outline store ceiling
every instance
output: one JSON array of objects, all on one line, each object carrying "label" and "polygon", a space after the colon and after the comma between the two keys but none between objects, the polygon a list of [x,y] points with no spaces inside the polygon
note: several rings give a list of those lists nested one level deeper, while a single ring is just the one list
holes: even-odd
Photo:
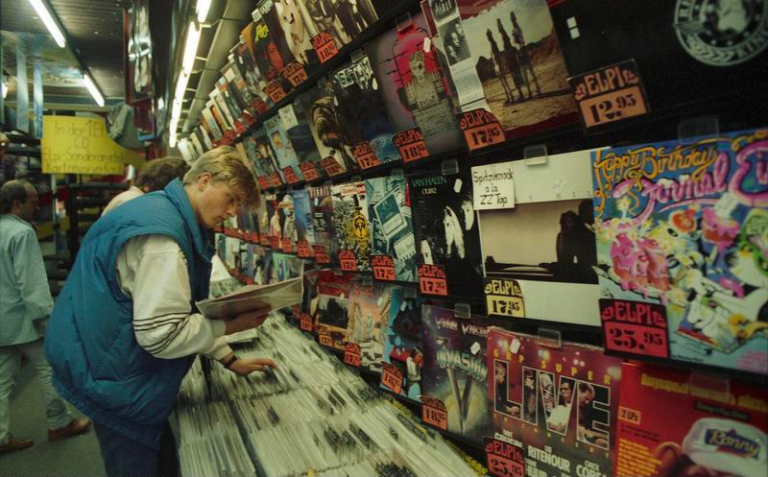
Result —
[{"label": "store ceiling", "polygon": [[[106,97],[123,99],[125,95],[123,64],[123,10],[132,6],[132,0],[49,0],[49,5],[56,13],[68,35],[71,46],[83,64],[90,68],[95,81]],[[14,48],[7,44],[7,39],[20,37],[9,33],[28,32],[36,35],[23,35],[28,39],[43,38],[55,48],[43,47],[44,70],[61,71],[59,75],[52,73],[44,80],[45,95],[65,96],[84,98],[91,98],[86,89],[75,85],[67,77],[68,69],[77,68],[77,63],[71,55],[61,49],[56,49],[45,26],[39,18],[28,0],[0,0],[0,29],[3,33],[4,57],[4,68],[12,77],[16,76]],[[165,31],[166,43],[170,29],[172,0],[151,0],[150,22],[155,42],[155,63],[159,66],[167,64],[167,44],[158,45],[155,30]],[[14,92],[12,84],[9,92]]]}]

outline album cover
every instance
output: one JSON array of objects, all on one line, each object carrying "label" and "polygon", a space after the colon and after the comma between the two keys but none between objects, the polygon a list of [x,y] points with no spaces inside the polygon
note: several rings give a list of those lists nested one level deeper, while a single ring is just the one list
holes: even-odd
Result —
[{"label": "album cover", "polygon": [[310,195],[308,189],[294,190],[292,193],[295,222],[296,238],[295,248],[299,256],[303,258],[310,258],[314,256],[313,249],[315,243],[313,218]]},{"label": "album cover", "polygon": [[392,258],[394,264],[395,280],[406,282],[416,282],[416,250],[410,202],[405,178],[401,176],[390,176],[370,179],[365,181],[368,203],[372,242],[371,255],[383,255]]},{"label": "album cover", "polygon": [[768,6],[764,0],[723,1],[681,0],[674,1],[656,0],[637,2],[616,2],[608,0],[565,0],[552,3],[551,12],[570,75],[574,76],[627,60],[635,59],[648,101],[652,110],[660,111],[693,102],[706,102],[714,97],[742,91],[744,95],[763,90],[768,74],[768,22],[766,18]]},{"label": "album cover", "polygon": [[242,273],[247,277],[253,278],[255,274],[255,258],[254,260],[255,248],[258,246],[248,243],[243,243],[241,247],[241,263],[243,268]]},{"label": "album cover", "polygon": [[[339,260],[344,270],[361,272],[371,270],[370,265],[371,241],[365,183],[361,182],[342,184],[332,186],[333,208],[333,219],[338,247]],[[349,262],[348,269],[344,266],[345,261]]]},{"label": "album cover", "polygon": [[243,29],[240,35],[239,42],[235,50],[237,62],[236,63],[240,69],[241,73],[255,96],[263,102],[264,111],[265,110],[275,105],[266,93],[267,80],[260,70],[256,61],[256,32],[257,24],[252,22]]},{"label": "album cover", "polygon": [[431,32],[433,40],[441,51],[445,52],[447,63],[443,65],[455,84],[462,113],[480,108],[490,111],[500,123],[508,139],[530,135],[577,121],[575,104],[567,81],[568,73],[546,0],[488,0],[480,3],[473,0],[428,0],[430,8],[423,11],[432,15],[431,22],[437,30]]},{"label": "album cover", "polygon": [[344,351],[347,341],[349,315],[348,310],[352,281],[351,275],[338,273],[332,270],[324,269],[319,272],[318,285],[318,299],[314,317],[315,329],[321,344]]},{"label": "album cover", "polygon": [[306,74],[311,74],[319,67],[320,63],[316,52],[311,43],[311,35],[305,22],[306,14],[304,2],[300,2],[293,0],[266,0],[259,3],[258,8],[262,14],[278,51],[285,62],[286,66],[295,61],[304,68]]},{"label": "album cover", "polygon": [[202,145],[202,143],[198,135],[193,133],[194,134],[190,134],[189,138],[192,145],[198,157],[203,154],[205,150]]},{"label": "album cover", "polygon": [[242,142],[235,146],[237,147],[241,144],[246,157],[252,166],[256,177],[261,189],[263,190],[272,187],[269,181],[269,174],[261,160],[260,154],[258,150],[258,144],[255,138],[255,134],[245,135],[244,134]]},{"label": "album cover", "polygon": [[487,325],[485,317],[473,315],[469,318],[456,318],[454,311],[427,305],[422,305],[422,335],[424,359],[421,371],[422,379],[422,395],[439,400],[444,404],[447,412],[447,430],[479,445],[484,445],[484,438],[492,435],[491,409],[488,392],[488,378],[486,352]]},{"label": "album cover", "polygon": [[304,261],[295,256],[279,252],[273,251],[272,254],[272,265],[270,273],[269,283],[276,283],[285,281],[292,278],[300,278],[303,272]]},{"label": "album cover", "polygon": [[491,328],[488,333],[488,381],[490,400],[493,405],[493,427],[497,438],[521,447],[525,462],[525,475],[611,475],[616,444],[616,430],[619,407],[619,392],[622,380],[621,359],[605,356],[602,349],[574,343],[564,343],[559,347],[550,346],[537,337],[513,333],[499,328]]},{"label": "album cover", "polygon": [[[332,3],[325,0],[307,0],[303,2],[298,2],[305,26],[312,38],[322,33],[326,33],[331,36],[337,49],[340,49],[352,41],[371,25],[378,20],[380,7],[370,0],[338,0]],[[375,3],[383,3],[379,1]]]},{"label": "album cover", "polygon": [[217,81],[216,87],[209,93],[209,99],[213,99],[214,110],[217,111],[224,125],[224,130],[232,130],[233,132],[236,130],[235,121],[235,115],[227,104]]},{"label": "album cover", "polygon": [[[768,129],[727,133],[680,142],[672,141],[600,150],[593,153],[594,201],[602,317],[607,348],[623,347],[640,353],[768,375],[768,277],[766,273],[768,233],[768,183],[765,151],[768,146]],[[629,323],[620,322],[616,307],[629,310],[641,308],[654,312],[650,318]],[[626,324],[637,325],[639,344],[626,339]]]},{"label": "album cover", "polygon": [[408,21],[398,23],[397,27],[372,40],[365,48],[378,80],[383,101],[395,132],[399,132],[418,127],[423,135],[429,153],[434,155],[464,147],[464,141],[454,109],[448,82],[442,72],[438,58],[438,51],[431,43],[423,14],[417,14]]},{"label": "album cover", "polygon": [[[515,283],[520,290],[521,317],[600,327],[598,300],[600,295],[597,274],[594,268],[597,264],[592,199],[590,150],[572,153],[549,156],[546,163],[530,166],[524,161],[503,162],[497,166],[514,177],[514,208],[486,210],[478,211],[485,279],[501,279]],[[493,194],[494,181],[484,179],[479,170],[473,168],[475,203]]]},{"label": "album cover", "polygon": [[[768,465],[768,396],[764,387],[723,376],[706,375],[634,362],[624,362],[620,396],[621,415],[618,424],[618,445],[614,475],[621,477],[632,477],[704,475],[755,476],[763,475]],[[659,403],[663,403],[664,412],[659,412]]]},{"label": "album cover", "polygon": [[222,262],[222,263],[227,264],[227,237],[225,234],[215,233],[215,241],[216,253]]},{"label": "album cover", "polygon": [[[391,302],[388,325],[386,329],[386,339],[384,349],[383,362],[392,366],[392,372],[396,377],[396,381],[399,385],[399,394],[415,402],[420,402],[419,397],[422,393],[421,386],[422,376],[421,371],[424,360],[424,353],[422,344],[421,299],[417,298],[416,288],[408,289],[397,286],[391,289]],[[381,387],[392,392],[392,388],[382,383]]]},{"label": "album cover", "polygon": [[205,107],[201,109],[201,114],[205,124],[208,126],[208,130],[211,135],[214,142],[220,141],[223,135],[218,123],[215,120],[211,111],[210,106],[211,100],[209,100]]},{"label": "album cover", "polygon": [[[237,128],[238,124],[241,128],[245,127],[245,123],[243,113],[243,106],[235,89],[234,84],[230,82],[226,74],[222,71],[222,76],[217,80],[216,85],[220,92],[226,106],[231,115],[233,121],[233,125]],[[227,71],[227,66],[225,66],[224,71]]]},{"label": "album cover", "polygon": [[200,123],[196,128],[200,131],[200,135],[202,138],[204,143],[207,150],[214,148],[213,139],[209,131],[207,123],[201,118]]},{"label": "album cover", "polygon": [[252,31],[253,37],[253,51],[256,68],[264,76],[265,92],[271,97],[276,89],[287,94],[291,89],[291,83],[281,74],[287,65],[293,60],[292,56],[285,46],[283,41],[277,42],[281,39],[278,31],[273,33],[272,28],[268,23],[267,19],[261,12],[262,6],[268,14],[273,7],[273,0],[261,0],[252,14],[255,26]]},{"label": "album cover", "polygon": [[298,233],[296,225],[295,210],[293,198],[290,192],[280,192],[276,194],[277,200],[276,207],[277,211],[276,215],[280,222],[274,226],[279,227],[280,245],[281,252],[296,254],[296,245],[298,241]]},{"label": "album cover", "polygon": [[229,89],[233,94],[234,99],[238,102],[238,106],[242,112],[241,117],[247,126],[255,122],[258,112],[253,106],[257,103],[254,95],[242,75],[241,70],[238,66],[235,53],[229,55],[227,65],[222,69],[222,74],[226,79],[230,87]]},{"label": "album cover", "polygon": [[260,162],[262,169],[267,173],[268,182],[270,187],[280,187],[283,183],[280,172],[279,164],[276,153],[273,148],[264,124],[263,124],[254,131],[253,136],[255,143],[255,149],[257,161]]},{"label": "album cover", "polygon": [[294,309],[293,320],[300,321],[303,315],[308,316],[310,324],[313,321],[311,317],[315,315],[317,309],[319,298],[318,289],[320,272],[320,268],[310,262],[304,261],[303,286],[303,296],[301,305]]},{"label": "album cover", "polygon": [[392,140],[395,132],[388,118],[384,100],[380,92],[381,87],[371,67],[370,60],[362,49],[353,55],[350,63],[336,70],[332,75],[333,88],[336,101],[336,109],[342,129],[347,133],[359,166],[367,168],[363,153],[359,152],[366,142],[371,147],[364,150],[372,152],[380,164],[400,160],[399,152]]},{"label": "album cover", "polygon": [[271,250],[261,246],[254,246],[253,251],[253,273],[252,277],[255,285],[263,285],[268,284],[270,279],[272,266],[272,252]]},{"label": "album cover", "polygon": [[218,129],[224,134],[231,129],[230,127],[224,118],[222,112],[221,112],[217,103],[209,93],[209,99],[206,103],[206,108],[210,113]]},{"label": "album cover", "polygon": [[385,340],[390,312],[392,285],[375,282],[368,284],[359,279],[353,282],[349,300],[348,342],[356,344],[360,347],[360,367],[368,372],[381,373]]},{"label": "album cover", "polygon": [[281,215],[278,196],[276,193],[268,193],[261,196],[266,205],[267,216],[269,217],[269,221],[267,229],[267,236],[270,241],[270,246],[273,248],[280,248],[280,244],[283,235],[282,230],[283,217]]},{"label": "album cover", "polygon": [[320,165],[330,157],[333,163],[337,164],[338,173],[360,170],[352,154],[352,141],[342,127],[338,113],[332,82],[322,78],[314,89],[312,88],[298,96],[294,103],[299,102],[304,112],[321,159]]},{"label": "album cover", "polygon": [[325,185],[324,186],[312,187],[308,188],[309,196],[311,201],[312,223],[314,231],[314,249],[315,259],[318,264],[338,264],[338,244],[334,222],[333,196],[332,195],[331,186]]},{"label": "album cover", "polygon": [[282,122],[283,127],[298,158],[299,164],[299,168],[303,173],[305,180],[312,181],[323,178],[326,176],[320,164],[321,157],[311,131],[304,107],[303,103],[299,101],[296,101],[283,107],[278,110],[279,116]]},{"label": "album cover", "polygon": [[225,240],[226,252],[226,259],[224,262],[230,270],[234,270],[238,271],[241,269],[240,264],[241,257],[240,254],[240,240],[233,237],[227,236]]},{"label": "album cover", "polygon": [[276,115],[264,121],[263,125],[271,144],[277,158],[281,176],[284,183],[289,184],[291,183],[285,172],[286,168],[290,168],[298,181],[304,181],[302,173],[299,167],[299,161],[290,139],[287,135],[279,116]]},{"label": "album cover", "polygon": [[462,296],[479,297],[483,294],[481,269],[482,265],[478,220],[474,210],[471,178],[467,170],[456,175],[444,175],[438,172],[421,175],[409,179],[417,249],[420,254],[420,264],[435,265],[442,268],[447,284],[447,293],[452,296]]}]

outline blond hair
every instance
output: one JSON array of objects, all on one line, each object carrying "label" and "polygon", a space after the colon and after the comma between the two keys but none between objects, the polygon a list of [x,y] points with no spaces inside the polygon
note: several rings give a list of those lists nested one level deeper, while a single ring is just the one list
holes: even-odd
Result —
[{"label": "blond hair", "polygon": [[185,174],[183,184],[188,185],[196,183],[203,173],[210,173],[214,183],[225,183],[233,189],[241,194],[243,198],[243,205],[253,209],[259,206],[261,199],[261,194],[251,167],[233,147],[223,146],[208,151],[199,157],[192,165],[190,170]]}]

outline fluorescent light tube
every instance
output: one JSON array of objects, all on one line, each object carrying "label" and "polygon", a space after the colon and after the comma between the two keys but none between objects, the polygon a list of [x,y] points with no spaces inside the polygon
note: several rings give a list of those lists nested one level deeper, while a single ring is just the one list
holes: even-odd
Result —
[{"label": "fluorescent light tube", "polygon": [[89,73],[84,73],[83,81],[85,86],[88,90],[97,104],[101,107],[103,107],[105,103],[102,95],[97,87],[91,78]]},{"label": "fluorescent light tube", "polygon": [[46,27],[60,48],[64,48],[66,44],[66,39],[42,0],[29,0],[31,4]]}]

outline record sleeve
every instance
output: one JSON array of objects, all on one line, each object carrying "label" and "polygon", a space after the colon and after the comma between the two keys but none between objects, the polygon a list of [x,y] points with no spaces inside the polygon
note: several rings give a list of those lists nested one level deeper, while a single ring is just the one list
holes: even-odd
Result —
[{"label": "record sleeve", "polygon": [[197,302],[196,304],[201,313],[208,318],[216,318],[235,317],[239,314],[265,308],[276,310],[302,302],[303,283],[301,278],[292,279],[268,285],[254,285],[246,286],[233,293],[216,298],[207,299]]},{"label": "record sleeve", "polygon": [[468,297],[481,297],[483,292],[482,281],[482,257],[477,216],[474,210],[471,178],[467,170],[456,175],[444,175],[438,172],[425,174],[410,178],[410,190],[412,201],[417,250],[420,254],[419,265],[433,265],[441,268],[447,283],[447,294],[453,296]]},{"label": "record sleeve", "polygon": [[438,58],[438,49],[432,46],[423,14],[417,14],[409,21],[398,23],[397,27],[372,40],[365,48],[376,75],[385,106],[395,132],[400,132],[418,127],[423,135],[429,153],[433,155],[465,147],[455,114],[449,85],[441,70]]},{"label": "record sleeve", "polygon": [[[597,264],[595,241],[590,164],[590,150],[572,153],[549,156],[545,164],[527,165],[526,161],[515,161],[498,164],[501,171],[514,179],[514,208],[483,210],[478,211],[486,287],[502,282],[520,291],[514,296],[518,303],[517,312],[508,313],[504,310],[495,310],[489,299],[489,314],[521,317],[592,326],[600,326],[598,301],[600,296],[597,275],[594,268]],[[492,193],[494,181],[477,168],[473,168],[475,203]]]},{"label": "record sleeve", "polygon": [[312,45],[310,33],[305,22],[306,15],[301,15],[305,7],[302,2],[291,0],[266,0],[258,4],[258,8],[262,14],[265,22],[269,28],[270,34],[276,47],[284,61],[287,70],[296,72],[299,67],[304,70],[303,81],[291,81],[290,75],[284,74],[291,84],[295,87],[306,79],[306,76],[312,74],[320,65],[317,54]]},{"label": "record sleeve", "polygon": [[339,0],[335,2],[329,2],[325,0],[307,0],[303,2],[296,2],[301,9],[301,13],[305,15],[304,24],[313,39],[322,33],[329,35],[333,39],[334,49],[339,49],[348,44],[356,38],[379,18],[378,11],[382,9],[378,4],[375,8],[372,0]]},{"label": "record sleeve", "polygon": [[228,56],[229,61],[222,71],[222,73],[227,80],[231,91],[241,110],[241,118],[245,125],[248,126],[255,122],[256,118],[259,113],[253,106],[259,103],[255,101],[255,96],[243,77],[241,73],[241,69],[238,67],[236,55],[233,53]]},{"label": "record sleeve", "polygon": [[233,133],[236,129],[235,117],[239,117],[229,107],[222,93],[220,84],[217,80],[216,86],[209,94],[209,98],[213,100],[214,106],[224,124],[224,131],[231,130]]},{"label": "record sleeve", "polygon": [[486,349],[487,326],[486,318],[474,315],[467,319],[455,317],[454,311],[427,305],[422,305],[422,337],[424,352],[424,359],[422,372],[422,396],[439,400],[444,404],[447,414],[447,430],[479,445],[484,445],[484,438],[492,434],[491,409],[488,392],[488,379]]},{"label": "record sleeve", "polygon": [[768,375],[768,277],[766,273],[768,233],[768,182],[765,175],[768,130],[759,129],[693,139],[685,142],[671,141],[601,150],[593,153],[594,200],[602,319],[608,349],[715,366]]},{"label": "record sleeve", "polygon": [[333,218],[338,246],[339,261],[343,270],[360,272],[371,270],[370,263],[371,241],[365,185],[363,181],[353,183],[341,184],[332,186],[333,208]]},{"label": "record sleeve", "polygon": [[320,164],[321,157],[311,131],[303,104],[299,100],[294,102],[283,107],[278,110],[279,115],[283,127],[297,156],[299,164],[299,168],[307,182],[318,180],[326,176]]},{"label": "record sleeve", "polygon": [[[269,283],[278,283],[294,279],[298,279],[303,282],[301,278],[303,271],[304,261],[292,255],[273,251],[272,256],[272,265]],[[300,296],[299,299],[287,306],[297,305],[301,303],[302,299]]]},{"label": "record sleeve", "polygon": [[368,202],[372,241],[371,256],[379,255],[391,258],[394,264],[395,281],[412,282],[417,282],[415,259],[416,251],[410,202],[405,178],[401,176],[384,177],[365,180],[366,191]]},{"label": "record sleeve", "polygon": [[[238,65],[244,78],[256,97],[263,102],[264,111],[274,106],[274,103],[266,92],[267,80],[259,68],[256,59],[256,23],[252,22],[243,29],[240,35],[240,41],[235,50]],[[262,112],[257,104],[256,108],[260,113]]]},{"label": "record sleeve", "polygon": [[613,467],[613,457],[616,447],[616,428],[619,411],[619,392],[622,379],[620,359],[605,356],[602,349],[573,343],[562,343],[561,347],[549,346],[537,337],[513,333],[497,328],[490,328],[488,335],[488,387],[493,409],[493,421],[496,438],[520,448],[524,457],[525,475],[610,475]]},{"label": "record sleeve", "polygon": [[283,217],[280,210],[278,195],[275,193],[268,193],[263,196],[263,199],[266,204],[266,209],[269,219],[267,231],[267,236],[270,242],[270,247],[278,251],[279,251],[283,234]]},{"label": "record sleeve", "polygon": [[318,285],[318,298],[314,318],[315,328],[320,344],[340,350],[344,350],[347,342],[349,316],[348,311],[352,280],[351,276],[347,274],[337,274],[332,270],[325,269],[319,272]]},{"label": "record sleeve", "polygon": [[312,187],[308,188],[311,203],[312,221],[314,232],[314,251],[315,259],[318,264],[338,264],[338,244],[334,222],[333,195],[332,197],[331,186],[323,185],[325,186]]},{"label": "record sleeve", "polygon": [[427,0],[430,8],[423,11],[432,17],[430,22],[437,29],[430,32],[433,40],[445,55],[448,64],[443,64],[446,74],[450,74],[455,85],[462,113],[480,108],[490,111],[502,125],[507,139],[531,135],[577,121],[576,107],[567,81],[568,74],[546,0],[488,0],[479,3],[473,0]]},{"label": "record sleeve", "polygon": [[279,163],[275,152],[272,146],[268,134],[263,124],[254,131],[253,136],[255,143],[255,150],[257,159],[261,164],[262,168],[267,174],[268,183],[270,187],[280,187],[283,183],[280,172]]},{"label": "record sleeve", "polygon": [[348,342],[356,344],[360,347],[360,367],[370,372],[380,374],[383,360],[384,345],[391,305],[391,285],[377,282],[366,284],[360,279],[353,282],[349,302]]},{"label": "record sleeve", "polygon": [[[278,31],[273,32],[271,25],[271,12],[274,6],[273,0],[263,0],[258,3],[256,8],[252,13],[255,27],[251,31],[254,36],[254,48],[253,53],[257,68],[264,77],[265,85],[265,91],[273,102],[277,102],[291,90],[291,84],[281,73],[293,59],[282,41]],[[270,16],[270,23],[267,22],[267,18],[262,11]]]},{"label": "record sleeve", "polygon": [[284,183],[288,184],[303,181],[304,177],[299,167],[299,163],[297,155],[292,143],[286,132],[278,115],[275,115],[263,122],[264,127],[278,161],[280,174]]},{"label": "record sleeve", "polygon": [[[768,464],[768,396],[764,387],[723,376],[706,375],[646,364],[625,362],[622,369],[620,408],[618,424],[618,445],[614,475],[621,477],[635,476],[640,477],[660,476],[667,477],[696,474],[706,475],[758,476],[764,474]],[[661,404],[665,412],[658,412]]]},{"label": "record sleeve", "polygon": [[296,245],[298,241],[298,233],[296,225],[295,209],[293,198],[290,192],[279,192],[276,196],[276,215],[279,221],[280,237],[279,247],[282,252],[292,254],[296,254]]},{"label": "record sleeve", "polygon": [[422,393],[421,386],[424,355],[422,343],[421,300],[416,297],[416,289],[411,289],[412,294],[408,298],[405,287],[392,287],[389,321],[386,331],[386,337],[383,360],[385,371],[389,364],[389,372],[393,377],[386,381],[382,379],[381,387],[391,392],[395,392],[415,402],[420,402],[419,397]]},{"label": "record sleeve", "polygon": [[313,217],[311,207],[310,193],[306,188],[301,190],[294,190],[291,194],[293,199],[295,222],[295,226],[297,239],[295,247],[298,255],[302,258],[310,258],[314,256],[314,248],[315,243]]}]

